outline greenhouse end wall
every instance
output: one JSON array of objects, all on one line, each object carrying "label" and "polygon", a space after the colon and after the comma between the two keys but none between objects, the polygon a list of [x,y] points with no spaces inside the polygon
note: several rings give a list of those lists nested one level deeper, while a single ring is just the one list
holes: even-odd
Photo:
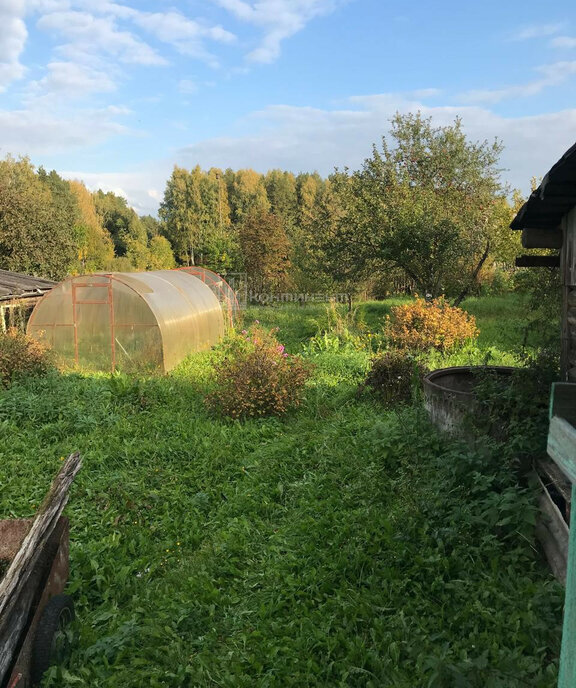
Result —
[{"label": "greenhouse end wall", "polygon": [[28,334],[49,344],[64,364],[94,371],[137,370],[166,372],[178,364],[190,353],[206,349],[217,343],[224,333],[224,319],[222,309],[217,297],[206,284],[193,275],[177,270],[167,270],[137,273],[106,273],[74,277],[58,285],[37,304],[28,323]]}]

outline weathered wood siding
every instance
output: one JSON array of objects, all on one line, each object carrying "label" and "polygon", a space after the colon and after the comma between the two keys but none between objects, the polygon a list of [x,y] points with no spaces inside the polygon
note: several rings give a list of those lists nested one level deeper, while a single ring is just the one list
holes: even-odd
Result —
[{"label": "weathered wood siding", "polygon": [[561,261],[562,275],[563,306],[562,319],[562,354],[561,359],[563,379],[572,382],[576,382],[576,207],[563,218],[563,230],[565,238]]}]

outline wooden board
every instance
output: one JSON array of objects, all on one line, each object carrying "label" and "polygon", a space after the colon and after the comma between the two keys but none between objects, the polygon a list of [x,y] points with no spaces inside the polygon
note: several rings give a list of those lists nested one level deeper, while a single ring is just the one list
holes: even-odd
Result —
[{"label": "wooden board", "polygon": [[546,255],[542,256],[532,255],[523,255],[516,258],[515,263],[517,267],[542,267],[555,268],[560,267],[560,255]]},{"label": "wooden board", "polygon": [[547,450],[548,454],[560,468],[564,474],[568,477],[572,484],[576,483],[576,428],[564,419],[554,416],[550,421]]},{"label": "wooden board", "polygon": [[29,620],[31,604],[38,593],[38,588],[43,582],[38,578],[45,567],[42,563],[42,558],[47,556],[48,542],[53,533],[68,499],[69,488],[81,465],[80,455],[77,453],[70,455],[55,479],[32,525],[0,583],[0,685],[4,681],[14,659],[16,652]]},{"label": "wooden board", "polygon": [[549,418],[558,417],[567,421],[576,428],[576,383],[566,382],[555,382],[552,386],[549,409]]},{"label": "wooden board", "polygon": [[559,509],[552,499],[542,480],[538,478],[542,489],[539,499],[539,505],[542,515],[536,525],[536,535],[543,548],[553,573],[557,580],[564,585],[566,581],[569,538],[569,529]]},{"label": "wooden board", "polygon": [[556,230],[546,229],[526,228],[522,230],[522,246],[527,249],[547,248],[560,249],[563,243],[563,234],[561,230],[557,229]]},{"label": "wooden board", "polygon": [[[576,684],[576,510],[573,510],[571,517],[568,555],[567,572],[563,627],[558,688],[574,688]],[[572,486],[572,500],[576,504],[576,486]]]}]

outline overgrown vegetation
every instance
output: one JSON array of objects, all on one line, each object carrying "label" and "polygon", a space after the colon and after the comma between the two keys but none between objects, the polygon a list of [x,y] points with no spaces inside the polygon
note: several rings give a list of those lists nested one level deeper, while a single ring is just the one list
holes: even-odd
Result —
[{"label": "overgrown vegetation", "polygon": [[237,419],[253,418],[269,416],[280,416],[300,405],[304,385],[311,373],[310,365],[306,365],[299,356],[288,354],[284,346],[277,339],[273,330],[267,330],[257,323],[248,330],[244,330],[239,334],[230,336],[220,348],[222,359],[215,364],[215,388],[206,398],[207,405],[222,416]]},{"label": "overgrown vegetation", "polygon": [[[75,646],[67,667],[52,667],[44,686],[65,687],[218,686],[338,686],[419,688],[555,686],[564,591],[553,580],[534,542],[535,496],[529,486],[519,482],[514,464],[497,443],[488,440],[477,450],[439,436],[417,405],[385,409],[373,395],[356,395],[374,354],[366,334],[380,332],[391,304],[361,304],[353,317],[338,311],[350,335],[363,337],[339,348],[308,346],[314,335],[341,338],[343,324],[322,306],[252,309],[246,317],[279,328],[278,337],[291,353],[302,352],[315,365],[301,408],[282,419],[273,416],[232,423],[212,417],[202,400],[213,388],[212,371],[223,353],[197,354],[164,378],[69,374],[20,379],[0,393],[1,511],[3,517],[32,516],[63,456],[80,448],[85,464],[73,487],[68,512],[71,519],[71,573],[69,589],[76,602]],[[494,328],[494,339],[447,354],[433,353],[442,362],[491,356],[493,363],[516,358],[523,345],[520,330],[512,343]],[[513,300],[498,305],[513,320],[520,304]],[[485,302],[476,301],[479,330],[484,329]]]},{"label": "overgrown vegetation", "polygon": [[428,350],[433,348],[443,351],[448,351],[477,337],[478,333],[474,316],[457,307],[450,306],[443,297],[428,301],[417,297],[413,302],[391,308],[391,317],[387,320],[386,333],[396,347],[414,350]]},{"label": "overgrown vegetation", "polygon": [[46,373],[52,364],[52,357],[46,346],[15,328],[11,328],[4,332],[0,332],[0,387],[9,385],[14,379],[24,376],[37,376]]},{"label": "overgrown vegetation", "polygon": [[372,359],[371,367],[360,390],[368,389],[386,405],[410,402],[417,396],[421,386],[422,377],[426,371],[424,365],[408,352],[400,350],[390,350]]}]

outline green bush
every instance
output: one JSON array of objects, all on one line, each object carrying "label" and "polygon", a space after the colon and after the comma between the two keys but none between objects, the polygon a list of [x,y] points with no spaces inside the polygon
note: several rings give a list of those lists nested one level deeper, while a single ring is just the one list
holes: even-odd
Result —
[{"label": "green bush", "polygon": [[266,330],[257,323],[250,330],[231,336],[222,349],[223,357],[215,364],[216,380],[216,389],[205,397],[207,405],[219,414],[234,419],[239,419],[281,415],[300,404],[304,385],[311,374],[311,366],[307,364],[298,356],[286,353],[284,346],[278,342],[274,330]]},{"label": "green bush", "polygon": [[22,376],[38,376],[46,373],[51,366],[51,358],[47,346],[28,336],[14,327],[5,332],[0,334],[0,386],[8,386],[14,378]]},{"label": "green bush", "polygon": [[391,350],[374,358],[371,367],[360,390],[369,389],[381,401],[387,405],[410,402],[414,395],[415,391],[420,389],[421,379],[426,371],[423,365],[411,355],[402,350]]}]

